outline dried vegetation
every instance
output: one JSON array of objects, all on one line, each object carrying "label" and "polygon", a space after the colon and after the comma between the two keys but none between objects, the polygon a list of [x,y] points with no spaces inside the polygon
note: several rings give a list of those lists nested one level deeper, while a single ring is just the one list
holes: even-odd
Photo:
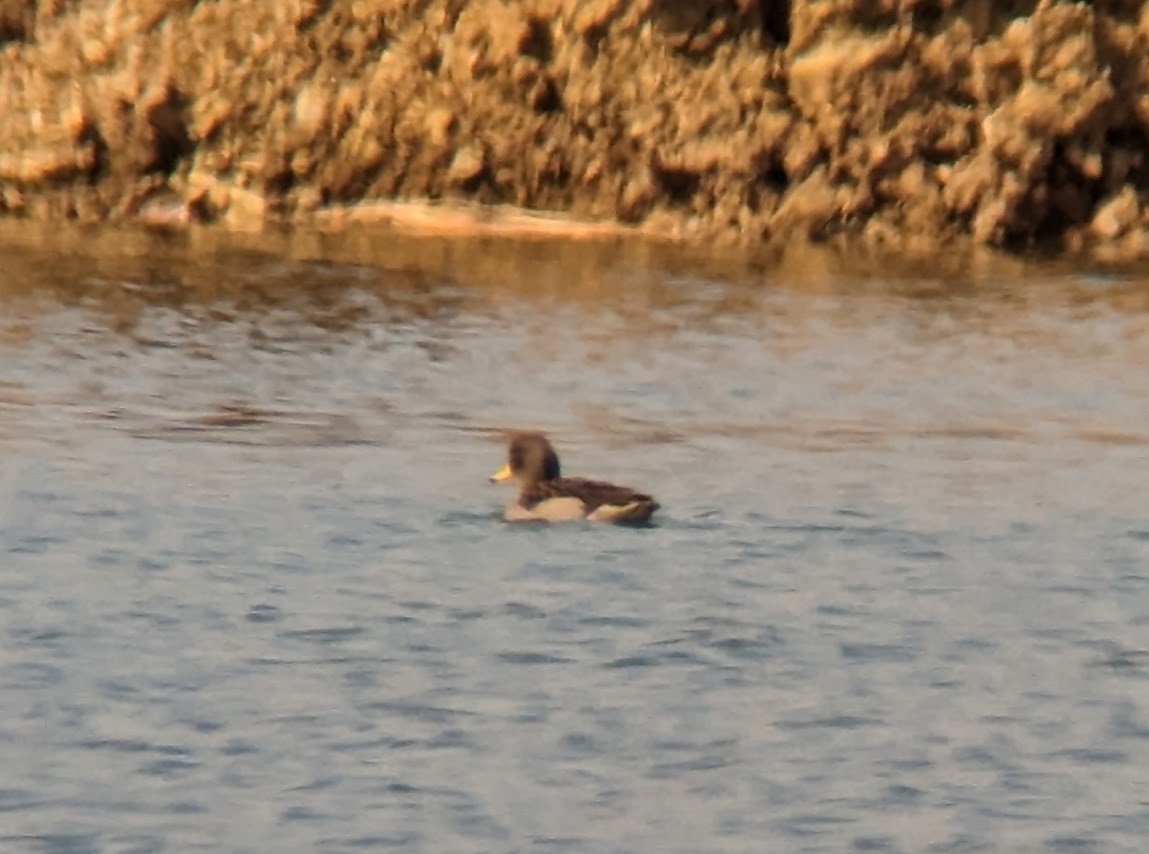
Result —
[{"label": "dried vegetation", "polygon": [[249,223],[379,200],[461,200],[564,212],[585,219],[631,223],[678,239],[747,245],[848,233],[876,245],[923,248],[967,236],[982,244],[1017,247],[1044,240],[1149,255],[1149,5],[1133,0],[1008,0],[275,0],[0,0],[0,212],[33,218],[97,220],[174,213],[189,218]]}]

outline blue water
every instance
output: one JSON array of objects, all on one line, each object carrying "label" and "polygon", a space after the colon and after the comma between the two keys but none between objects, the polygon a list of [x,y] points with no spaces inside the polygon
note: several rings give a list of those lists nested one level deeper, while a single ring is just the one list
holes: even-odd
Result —
[{"label": "blue water", "polygon": [[[33,252],[0,274],[0,844],[3,852],[300,851],[1141,851],[1149,828],[1149,319],[1137,305],[1148,282],[1036,275],[1032,281],[808,281],[798,272],[709,276],[620,255],[582,267],[549,263],[540,249],[505,249],[520,278],[508,283],[461,265],[321,262],[270,254],[113,256],[93,245],[56,264]],[[514,426],[550,430],[569,473],[608,477],[655,493],[664,506],[652,528],[512,527],[497,521],[508,494],[485,479],[502,461],[502,430]]]}]

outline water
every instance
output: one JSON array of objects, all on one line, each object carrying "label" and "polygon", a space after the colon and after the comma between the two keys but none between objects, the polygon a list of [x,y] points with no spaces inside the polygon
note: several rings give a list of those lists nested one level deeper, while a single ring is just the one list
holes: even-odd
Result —
[{"label": "water", "polygon": [[[1149,279],[1033,270],[1028,278],[862,277],[765,268],[723,272],[629,249],[282,237],[272,250],[205,250],[190,238],[67,235],[51,254],[29,242],[7,249],[0,279],[0,844],[3,852],[294,851],[1140,851],[1149,832],[1149,371]],[[654,492],[665,506],[649,529],[505,527],[497,518],[508,493],[485,480],[501,462],[504,427],[549,429],[570,473],[611,477]]]}]

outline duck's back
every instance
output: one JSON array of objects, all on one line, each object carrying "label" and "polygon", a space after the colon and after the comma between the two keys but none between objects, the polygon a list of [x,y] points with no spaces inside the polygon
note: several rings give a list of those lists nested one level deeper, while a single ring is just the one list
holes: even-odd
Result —
[{"label": "duck's back", "polygon": [[563,498],[576,498],[583,503],[587,518],[602,521],[646,522],[659,506],[658,502],[650,495],[632,489],[607,482],[580,478],[558,478],[531,485],[521,496],[521,502],[527,509],[543,502]]}]

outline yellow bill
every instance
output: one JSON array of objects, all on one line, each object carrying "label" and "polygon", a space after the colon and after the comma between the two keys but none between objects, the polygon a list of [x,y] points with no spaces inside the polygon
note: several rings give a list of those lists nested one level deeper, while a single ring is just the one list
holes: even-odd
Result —
[{"label": "yellow bill", "polygon": [[490,481],[494,483],[500,483],[508,481],[512,478],[512,473],[509,465],[504,465],[502,468],[490,476]]}]

